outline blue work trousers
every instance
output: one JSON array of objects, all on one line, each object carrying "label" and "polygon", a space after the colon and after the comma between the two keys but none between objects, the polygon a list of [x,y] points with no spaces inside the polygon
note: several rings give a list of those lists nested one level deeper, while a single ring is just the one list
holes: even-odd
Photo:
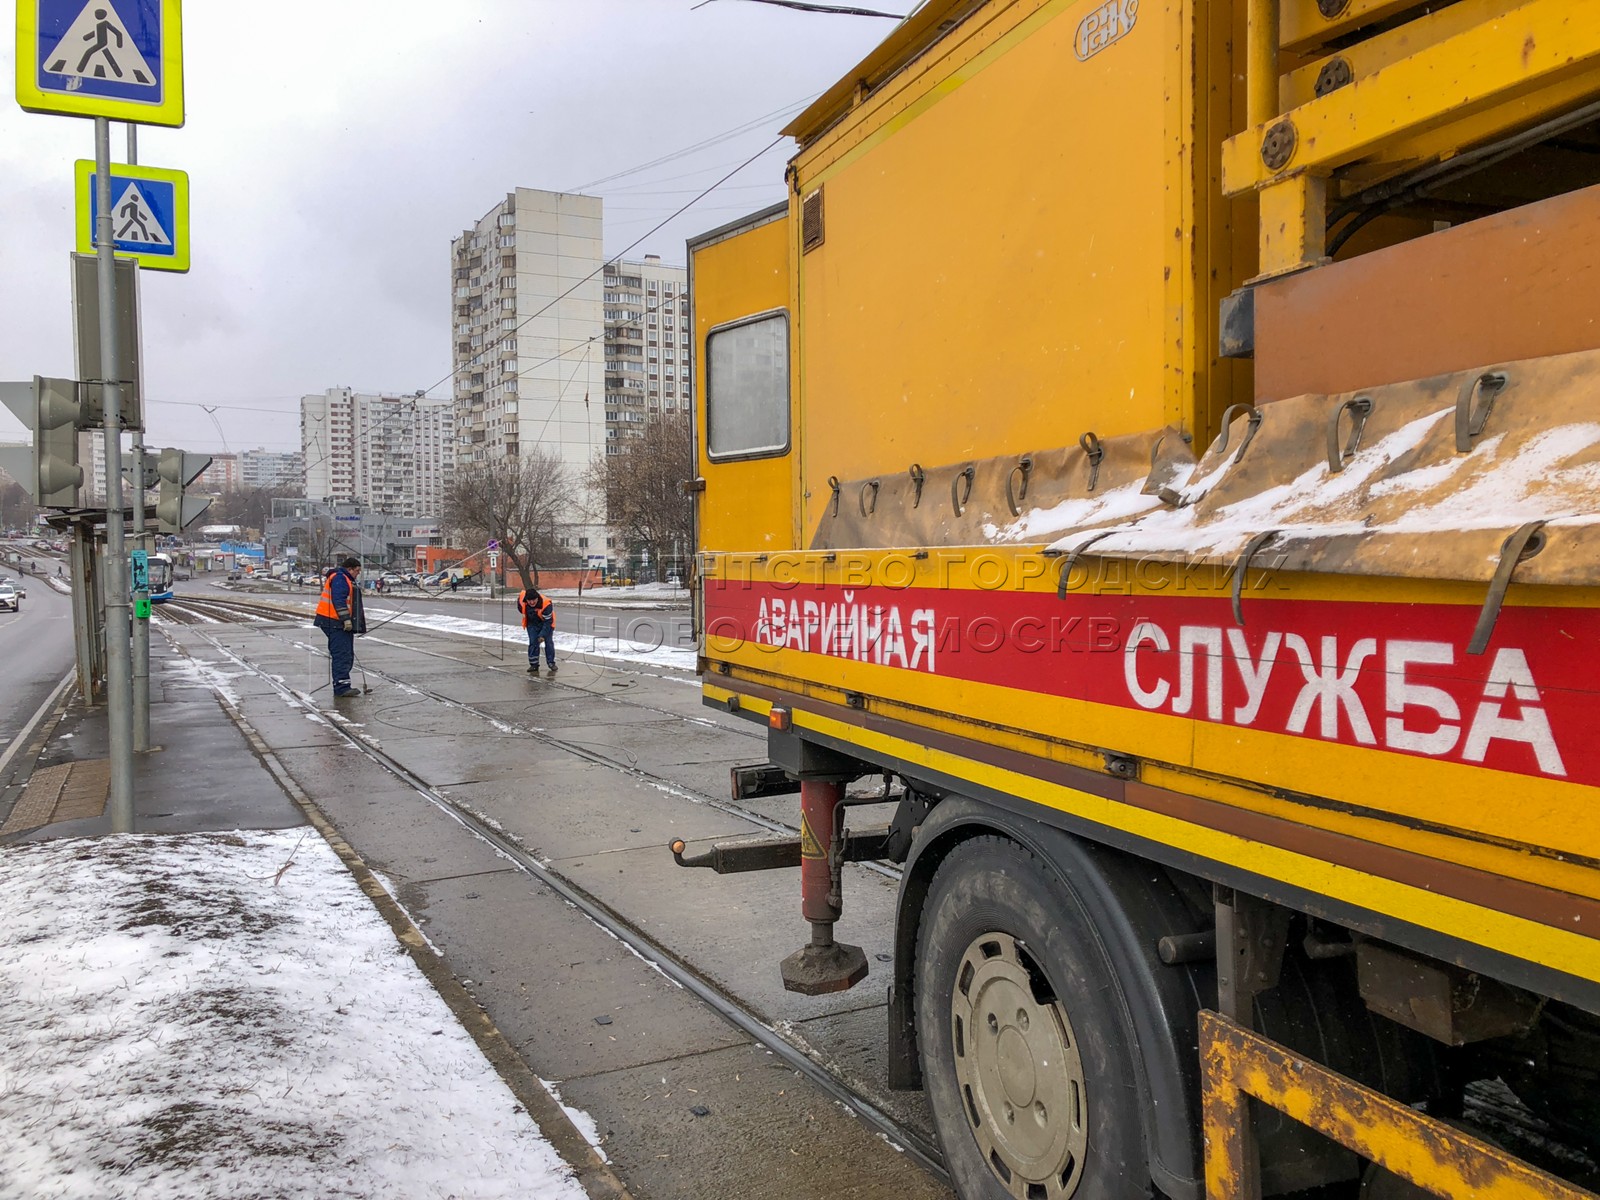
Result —
[{"label": "blue work trousers", "polygon": [[350,688],[354,656],[355,634],[336,627],[325,629],[331,661],[331,671],[333,688],[337,692]]},{"label": "blue work trousers", "polygon": [[547,661],[550,666],[555,666],[555,654],[553,638],[554,623],[529,621],[528,630],[528,658],[531,665],[537,665],[539,657],[539,647],[543,644]]}]

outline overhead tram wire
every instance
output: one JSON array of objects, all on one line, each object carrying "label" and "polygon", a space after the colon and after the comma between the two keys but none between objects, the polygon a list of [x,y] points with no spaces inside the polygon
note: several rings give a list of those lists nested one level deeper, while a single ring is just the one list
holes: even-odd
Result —
[{"label": "overhead tram wire", "polygon": [[[906,15],[858,7],[817,3],[806,0],[744,0],[750,3],[760,3],[812,14],[858,16],[892,19],[900,22],[906,19]],[[690,11],[695,11],[713,2],[713,0],[701,0],[701,2],[692,6]]]},{"label": "overhead tram wire", "polygon": [[[741,171],[784,141],[784,136],[780,136],[748,158],[614,255],[607,256],[600,265],[514,327],[501,333],[493,342],[481,349],[480,354],[487,354],[495,350],[511,335],[515,334],[601,274],[610,263],[619,260],[655,233],[682,215]],[[457,370],[453,369],[424,391],[425,395],[455,378]]]},{"label": "overhead tram wire", "polygon": [[733,128],[647,162],[580,185],[572,190],[580,192],[661,166],[687,156],[713,147],[740,135],[762,128],[770,121],[797,111],[822,94],[819,92],[795,102],[788,104]]}]

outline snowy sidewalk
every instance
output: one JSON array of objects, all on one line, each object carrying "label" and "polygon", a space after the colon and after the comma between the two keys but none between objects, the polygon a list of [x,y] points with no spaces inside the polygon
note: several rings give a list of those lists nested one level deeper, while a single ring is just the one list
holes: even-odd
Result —
[{"label": "snowy sidewalk", "polygon": [[0,1141],[0,1179],[7,1196],[58,1197],[512,1197],[579,1200],[585,1193],[321,836],[305,829],[68,840],[0,847],[0,893],[9,897],[8,937],[0,950],[0,1112],[11,1135]]}]

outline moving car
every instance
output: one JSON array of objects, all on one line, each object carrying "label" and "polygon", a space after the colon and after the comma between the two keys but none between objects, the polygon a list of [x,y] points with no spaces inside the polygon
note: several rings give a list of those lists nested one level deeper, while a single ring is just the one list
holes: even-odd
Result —
[{"label": "moving car", "polygon": [[2,581],[0,585],[0,609],[6,609],[13,612],[19,612],[21,598],[14,584],[9,581]]}]

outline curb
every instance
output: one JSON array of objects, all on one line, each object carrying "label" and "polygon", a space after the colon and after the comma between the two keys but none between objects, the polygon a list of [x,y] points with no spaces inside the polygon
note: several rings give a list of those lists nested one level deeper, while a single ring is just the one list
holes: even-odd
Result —
[{"label": "curb", "polygon": [[[486,1012],[451,972],[443,957],[434,951],[408,914],[285,767],[243,714],[220,694],[217,702],[239,729],[259,759],[353,875],[359,887],[386,920],[402,946],[560,1156],[573,1169],[576,1180],[592,1200],[633,1200],[625,1185],[529,1067]],[[188,658],[188,650],[169,636],[168,640]]]}]

